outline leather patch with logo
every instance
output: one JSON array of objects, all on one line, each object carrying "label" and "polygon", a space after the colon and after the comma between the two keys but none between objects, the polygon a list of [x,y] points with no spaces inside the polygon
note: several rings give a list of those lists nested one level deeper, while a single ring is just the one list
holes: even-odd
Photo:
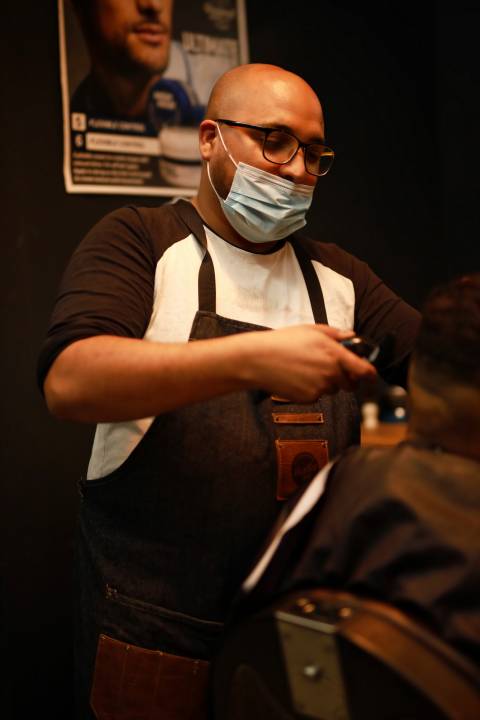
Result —
[{"label": "leather patch with logo", "polygon": [[327,440],[282,440],[276,439],[277,465],[278,469],[277,478],[277,499],[282,500],[287,498],[299,488],[309,483],[322,467],[327,464],[329,457]]}]

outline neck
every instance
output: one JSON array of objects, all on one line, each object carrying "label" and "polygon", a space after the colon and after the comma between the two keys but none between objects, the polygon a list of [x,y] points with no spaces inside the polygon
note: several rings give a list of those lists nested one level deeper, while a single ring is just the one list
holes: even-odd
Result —
[{"label": "neck", "polygon": [[212,188],[204,165],[202,172],[199,189],[197,195],[191,200],[206,225],[210,227],[214,232],[228,242],[244,250],[258,254],[265,254],[271,251],[278,244],[277,241],[259,244],[248,241],[235,230],[230,224],[224,214],[219,201]]},{"label": "neck", "polygon": [[127,118],[139,117],[145,113],[149,97],[150,90],[154,83],[161,79],[161,74],[152,75],[140,71],[134,75],[121,75],[117,72],[112,72],[105,66],[99,65],[95,67],[94,73],[95,77],[104,90],[108,97],[116,115]]},{"label": "neck", "polygon": [[412,441],[423,445],[437,448],[444,452],[480,462],[480,437],[465,436],[465,434],[437,436],[423,430],[416,430],[409,425],[407,438]]},{"label": "neck", "polygon": [[408,437],[426,444],[438,446],[446,452],[480,461],[480,390],[473,387],[446,381],[434,391],[427,387],[425,382],[421,384],[417,382],[415,372],[411,372],[409,385],[410,395],[410,415],[408,427]]}]

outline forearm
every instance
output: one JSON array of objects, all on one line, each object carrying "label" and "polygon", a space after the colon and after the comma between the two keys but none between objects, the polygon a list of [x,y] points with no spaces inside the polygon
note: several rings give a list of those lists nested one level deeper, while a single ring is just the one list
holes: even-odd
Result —
[{"label": "forearm", "polygon": [[47,404],[51,412],[60,418],[87,422],[112,422],[154,416],[172,409],[244,388],[248,384],[241,374],[242,362],[241,344],[236,336],[188,343],[158,343],[112,336],[97,336],[75,342],[64,350],[55,361],[47,376],[44,387]]}]

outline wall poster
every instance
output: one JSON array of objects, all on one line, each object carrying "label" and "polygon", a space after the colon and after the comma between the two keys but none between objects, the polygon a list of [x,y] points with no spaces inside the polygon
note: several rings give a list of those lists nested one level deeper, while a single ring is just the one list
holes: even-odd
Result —
[{"label": "wall poster", "polygon": [[229,68],[248,61],[248,48],[244,0],[58,0],[58,8],[64,141],[64,178],[67,192],[183,196],[194,195],[201,169],[197,128],[203,116],[211,88],[217,78]]}]

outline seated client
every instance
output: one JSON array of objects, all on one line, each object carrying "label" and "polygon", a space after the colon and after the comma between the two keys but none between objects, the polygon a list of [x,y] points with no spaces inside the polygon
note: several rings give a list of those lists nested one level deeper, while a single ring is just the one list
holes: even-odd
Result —
[{"label": "seated client", "polygon": [[409,381],[410,414],[407,440],[392,448],[354,448],[322,470],[304,491],[286,506],[273,531],[266,549],[244,584],[243,608],[255,609],[291,590],[317,587],[341,589],[358,595],[389,602],[424,624],[470,660],[480,663],[480,273],[460,278],[434,290],[425,303],[422,323],[410,368]]}]

